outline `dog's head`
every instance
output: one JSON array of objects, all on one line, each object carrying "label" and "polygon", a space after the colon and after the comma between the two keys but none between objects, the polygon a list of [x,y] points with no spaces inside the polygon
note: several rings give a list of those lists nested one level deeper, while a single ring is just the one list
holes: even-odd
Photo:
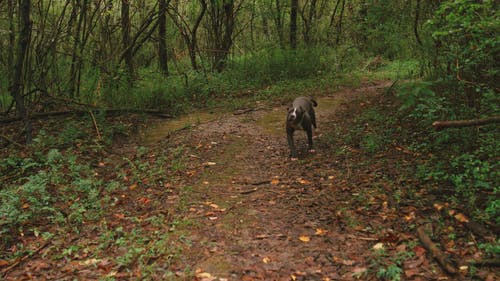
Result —
[{"label": "dog's head", "polygon": [[301,120],[304,113],[304,109],[303,108],[299,106],[300,107],[290,107],[288,110],[287,121],[291,123],[295,123],[297,121]]}]

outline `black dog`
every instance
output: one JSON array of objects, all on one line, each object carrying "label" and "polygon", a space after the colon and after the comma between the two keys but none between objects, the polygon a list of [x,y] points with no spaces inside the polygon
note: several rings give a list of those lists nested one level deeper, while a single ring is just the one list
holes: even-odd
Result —
[{"label": "black dog", "polygon": [[297,155],[296,149],[294,143],[293,134],[295,130],[302,130],[306,131],[308,139],[309,149],[312,153],[313,149],[312,132],[312,127],[317,128],[316,123],[315,112],[313,107],[317,107],[317,102],[311,97],[299,97],[294,100],[292,107],[288,109],[288,112],[286,122],[286,128],[288,144],[291,151],[290,156],[295,159]]}]

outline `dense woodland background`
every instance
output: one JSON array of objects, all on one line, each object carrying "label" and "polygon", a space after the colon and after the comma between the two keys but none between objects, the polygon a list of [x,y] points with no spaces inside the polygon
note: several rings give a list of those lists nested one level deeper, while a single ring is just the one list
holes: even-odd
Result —
[{"label": "dense woodland background", "polygon": [[[301,94],[309,89],[328,89],[370,74],[395,80],[394,90],[400,103],[399,121],[413,125],[407,136],[414,150],[436,157],[417,171],[422,179],[453,187],[452,199],[462,203],[478,220],[497,227],[500,222],[498,128],[500,76],[500,11],[498,1],[490,0],[241,0],[161,0],[155,1],[135,0],[0,0],[0,107],[3,121],[19,118],[23,122],[13,140],[17,143],[28,143],[41,137],[32,132],[31,120],[41,113],[97,109],[153,109],[176,115],[186,110],[224,103],[239,109],[238,98],[253,95],[257,100],[278,97],[285,92]],[[459,123],[460,128],[434,130],[432,123],[440,120],[471,120],[485,123],[482,127],[466,126],[471,122]],[[12,232],[12,225],[20,222],[2,217],[2,235]],[[4,161],[0,169],[2,173],[12,168],[13,162]],[[4,199],[14,196],[8,189],[2,189]],[[1,199],[3,209],[8,200]]]}]

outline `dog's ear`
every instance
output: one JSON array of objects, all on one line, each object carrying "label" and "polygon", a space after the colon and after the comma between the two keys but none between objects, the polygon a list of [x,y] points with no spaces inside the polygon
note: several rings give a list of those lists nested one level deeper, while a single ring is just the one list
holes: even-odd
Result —
[{"label": "dog's ear", "polygon": [[299,112],[301,113],[305,112],[304,108],[301,106],[299,106]]}]

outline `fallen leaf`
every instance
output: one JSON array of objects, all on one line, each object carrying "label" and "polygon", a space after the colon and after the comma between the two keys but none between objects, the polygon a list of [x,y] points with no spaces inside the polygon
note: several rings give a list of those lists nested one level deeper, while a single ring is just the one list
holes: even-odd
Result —
[{"label": "fallen leaf", "polygon": [[409,268],[411,269],[406,269],[404,270],[405,274],[406,277],[410,278],[420,273],[420,269],[418,268]]},{"label": "fallen leaf", "polygon": [[220,209],[220,208],[217,204],[213,203],[209,205],[211,207],[215,209]]},{"label": "fallen leaf", "polygon": [[139,202],[145,205],[149,204],[151,201],[151,199],[144,197],[142,197],[138,199],[138,203]]},{"label": "fallen leaf", "polygon": [[265,257],[261,260],[266,264],[267,264],[272,260],[268,257]]},{"label": "fallen leaf", "polygon": [[27,203],[25,203],[22,205],[22,209],[26,209],[30,207],[31,206]]},{"label": "fallen leaf", "polygon": [[459,267],[459,270],[463,272],[467,272],[469,268],[468,266],[464,265],[463,265]]},{"label": "fallen leaf", "polygon": [[10,264],[9,263],[9,262],[5,260],[0,260],[0,267],[4,267]]},{"label": "fallen leaf", "polygon": [[299,177],[298,182],[304,185],[308,185],[312,183],[311,182],[307,180],[300,178]]},{"label": "fallen leaf", "polygon": [[133,184],[129,186],[129,190],[135,190],[137,188],[137,184]]},{"label": "fallen leaf", "polygon": [[85,261],[80,261],[80,264],[83,265],[87,266],[92,265],[94,265],[100,262],[100,260],[99,259],[91,258],[92,259],[83,260]]},{"label": "fallen leaf", "polygon": [[421,246],[416,246],[413,248],[413,252],[417,255],[415,256],[421,256],[425,255],[426,249]]},{"label": "fallen leaf", "polygon": [[300,239],[302,242],[306,242],[306,243],[310,241],[310,237],[308,236],[303,235],[299,237],[299,241]]},{"label": "fallen leaf", "polygon": [[410,221],[415,219],[416,218],[415,213],[416,212],[412,212],[409,214],[404,216],[404,218],[406,221]]},{"label": "fallen leaf", "polygon": [[375,244],[372,248],[375,250],[383,250],[384,248],[384,244],[382,243],[379,243]]},{"label": "fallen leaf", "polygon": [[354,265],[355,263],[355,261],[351,260],[346,260],[336,256],[334,256],[333,259],[336,263],[345,265],[350,266]]},{"label": "fallen leaf", "polygon": [[465,223],[469,222],[469,220],[466,216],[461,213],[459,213],[455,215],[455,219],[456,219],[460,222]]},{"label": "fallen leaf", "polygon": [[113,216],[118,219],[124,219],[125,217],[125,215],[121,213],[115,213]]},{"label": "fallen leaf", "polygon": [[278,178],[273,178],[275,179],[272,179],[270,183],[273,185],[278,185],[280,181],[279,180]]},{"label": "fallen leaf", "polygon": [[437,211],[441,211],[444,207],[444,205],[436,203],[433,205],[434,207]]},{"label": "fallen leaf", "polygon": [[328,231],[321,228],[317,228],[315,234],[315,235],[322,236],[327,234],[328,232]]},{"label": "fallen leaf", "polygon": [[360,277],[369,270],[365,267],[356,267],[354,268],[353,268],[352,272],[352,276],[355,277]]}]

